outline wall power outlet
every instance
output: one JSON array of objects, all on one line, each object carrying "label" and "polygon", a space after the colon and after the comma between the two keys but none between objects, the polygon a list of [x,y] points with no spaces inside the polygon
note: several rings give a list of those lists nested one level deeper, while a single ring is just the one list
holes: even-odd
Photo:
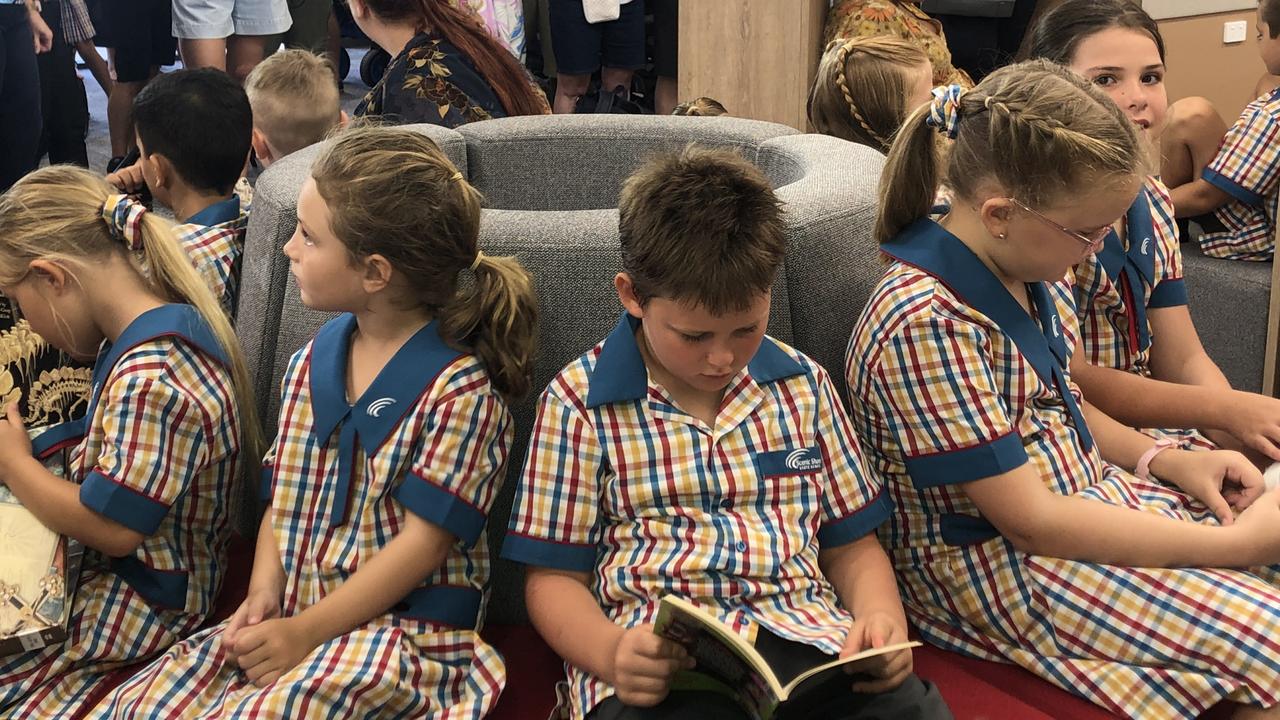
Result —
[{"label": "wall power outlet", "polygon": [[1247,33],[1247,21],[1241,21],[1224,22],[1223,31],[1223,44],[1229,44],[1239,43],[1245,41]]}]

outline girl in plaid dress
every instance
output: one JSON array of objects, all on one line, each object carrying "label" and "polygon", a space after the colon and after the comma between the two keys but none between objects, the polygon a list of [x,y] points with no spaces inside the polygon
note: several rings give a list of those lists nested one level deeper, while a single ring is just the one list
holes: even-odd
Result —
[{"label": "girl in plaid dress", "polygon": [[342,312],[294,356],[284,376],[278,435],[264,465],[263,484],[271,503],[262,521],[248,597],[230,620],[182,643],[118,689],[101,708],[98,716],[126,718],[430,717],[480,719],[494,706],[506,680],[503,659],[479,637],[489,565],[484,525],[506,461],[512,428],[506,402],[528,389],[536,320],[530,278],[514,259],[484,256],[477,248],[481,199],[430,140],[415,132],[387,127],[348,131],[318,160],[298,199],[298,230],[285,247],[304,305],[320,310]]},{"label": "girl in plaid dress", "polygon": [[[872,471],[882,477],[895,507],[882,537],[891,550],[908,614],[928,642],[986,659],[1015,663],[1114,712],[1127,717],[1194,717],[1224,698],[1249,705],[1249,712],[1273,712],[1280,699],[1280,590],[1274,564],[1280,561],[1280,494],[1264,492],[1258,470],[1237,452],[1171,450],[1105,416],[1080,398],[1068,372],[1078,333],[1070,286],[1072,266],[1101,246],[1113,222],[1125,213],[1143,186],[1141,140],[1122,110],[1079,76],[1043,60],[997,70],[968,94],[957,86],[937,89],[934,101],[909,118],[889,155],[877,234],[890,264],[851,336],[847,361],[851,411]],[[955,193],[951,210],[938,222],[928,219],[940,174]],[[944,169],[934,152],[935,130],[955,139]]]},{"label": "girl in plaid dress", "polygon": [[[1138,427],[1199,428],[1203,430],[1143,430],[1148,434],[1201,448],[1219,446],[1238,449],[1245,446],[1280,461],[1280,400],[1232,389],[1227,379],[1203,348],[1188,309],[1177,226],[1168,188],[1155,176],[1148,176],[1134,203],[1108,235],[1100,251],[1080,262],[1074,270],[1075,297],[1081,329],[1081,352],[1076,354],[1073,375],[1090,401],[1115,418]],[[1164,44],[1155,21],[1136,4],[1125,0],[1068,0],[1047,13],[1032,34],[1031,53],[1070,67],[1106,92],[1136,126],[1149,152],[1156,152],[1166,125],[1168,102],[1165,88]]]},{"label": "girl in plaid dress", "polygon": [[78,540],[91,551],[79,579],[65,643],[0,659],[0,717],[69,717],[82,708],[105,673],[151,659],[200,626],[211,611],[222,580],[228,534],[228,500],[241,452],[257,454],[256,423],[243,364],[230,323],[164,222],[87,171],[69,166],[52,166],[29,174],[0,199],[0,290],[20,307],[34,331],[74,358],[96,359],[85,421],[49,432],[36,442],[36,456],[56,442],[72,446],[69,478],[60,479],[35,460],[15,404],[0,423],[0,480],[50,529]]}]

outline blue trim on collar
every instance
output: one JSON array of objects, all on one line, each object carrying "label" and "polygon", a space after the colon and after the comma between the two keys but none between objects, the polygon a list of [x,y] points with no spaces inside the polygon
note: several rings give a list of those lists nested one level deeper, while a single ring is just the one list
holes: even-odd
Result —
[{"label": "blue trim on collar", "polygon": [[190,216],[185,224],[199,225],[209,227],[229,222],[238,218],[240,214],[240,198],[234,192],[231,197],[225,200],[217,202]]},{"label": "blue trim on collar", "polygon": [[[635,332],[642,322],[625,311],[615,327],[607,337],[588,381],[587,408],[594,408],[613,403],[639,400],[646,396],[648,388],[648,372],[635,340]],[[810,372],[805,367],[766,336],[748,364],[748,374],[758,383],[766,383]]]},{"label": "blue trim on collar", "polygon": [[213,358],[225,368],[230,368],[230,361],[209,325],[194,307],[186,304],[167,304],[142,313],[129,324],[114,343],[104,343],[96,360],[92,375],[92,392],[85,417],[91,422],[105,381],[120,358],[127,352],[137,346],[161,337],[173,336],[180,337]]},{"label": "blue trim on collar", "polygon": [[1150,330],[1146,312],[1149,302],[1143,303],[1144,288],[1155,286],[1155,233],[1150,204],[1149,192],[1144,186],[1127,212],[1126,225],[1129,247],[1125,249],[1114,229],[1109,232],[1102,247],[1097,254],[1100,266],[1112,283],[1120,291],[1122,273],[1134,301],[1133,307],[1126,306],[1127,312],[1131,314],[1138,336],[1138,352],[1146,350],[1151,344]]},{"label": "blue trim on collar", "polygon": [[335,526],[345,521],[357,444],[369,455],[374,454],[412,409],[416,401],[444,368],[463,354],[448,346],[440,336],[438,323],[434,320],[415,333],[396,353],[382,369],[354,405],[348,405],[346,394],[346,378],[351,336],[356,328],[356,317],[347,312],[326,323],[315,336],[311,350],[310,387],[313,418],[313,438],[324,447],[341,424],[338,450],[339,462],[336,483],[337,500],[332,506],[331,521]]},{"label": "blue trim on collar", "polygon": [[937,223],[926,218],[914,222],[891,241],[880,246],[881,251],[938,279],[968,304],[990,318],[1013,340],[1019,351],[1046,385],[1056,388],[1068,412],[1086,451],[1092,450],[1093,439],[1066,380],[1068,352],[1057,312],[1044,283],[1026,283],[1033,307],[1040,320],[1040,327],[974,253],[958,238]]}]

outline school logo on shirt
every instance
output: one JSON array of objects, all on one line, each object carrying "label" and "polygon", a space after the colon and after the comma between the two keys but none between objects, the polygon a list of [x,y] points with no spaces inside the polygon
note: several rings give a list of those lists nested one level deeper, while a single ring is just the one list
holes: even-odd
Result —
[{"label": "school logo on shirt", "polygon": [[391,397],[384,397],[375,400],[367,406],[366,413],[371,417],[378,418],[385,409],[395,404],[397,400]]},{"label": "school logo on shirt", "polygon": [[822,454],[818,447],[812,447],[761,453],[756,454],[756,462],[760,474],[766,477],[800,474],[808,474],[821,471],[824,466]]},{"label": "school logo on shirt", "polygon": [[1149,251],[1150,238],[1148,237],[1143,239],[1140,250],[1141,254],[1145,256],[1148,255]]},{"label": "school logo on shirt", "polygon": [[1059,318],[1056,314],[1052,316],[1051,329],[1052,333],[1055,338],[1060,337],[1059,322]]}]

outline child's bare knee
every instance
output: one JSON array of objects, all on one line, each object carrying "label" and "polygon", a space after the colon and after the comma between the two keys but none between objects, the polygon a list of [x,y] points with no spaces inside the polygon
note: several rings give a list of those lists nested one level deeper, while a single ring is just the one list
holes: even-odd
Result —
[{"label": "child's bare knee", "polygon": [[1207,98],[1196,96],[1180,99],[1170,107],[1167,125],[1167,131],[1185,136],[1190,135],[1197,135],[1207,130],[1216,131],[1220,137],[1222,129],[1225,124],[1214,105]]}]

